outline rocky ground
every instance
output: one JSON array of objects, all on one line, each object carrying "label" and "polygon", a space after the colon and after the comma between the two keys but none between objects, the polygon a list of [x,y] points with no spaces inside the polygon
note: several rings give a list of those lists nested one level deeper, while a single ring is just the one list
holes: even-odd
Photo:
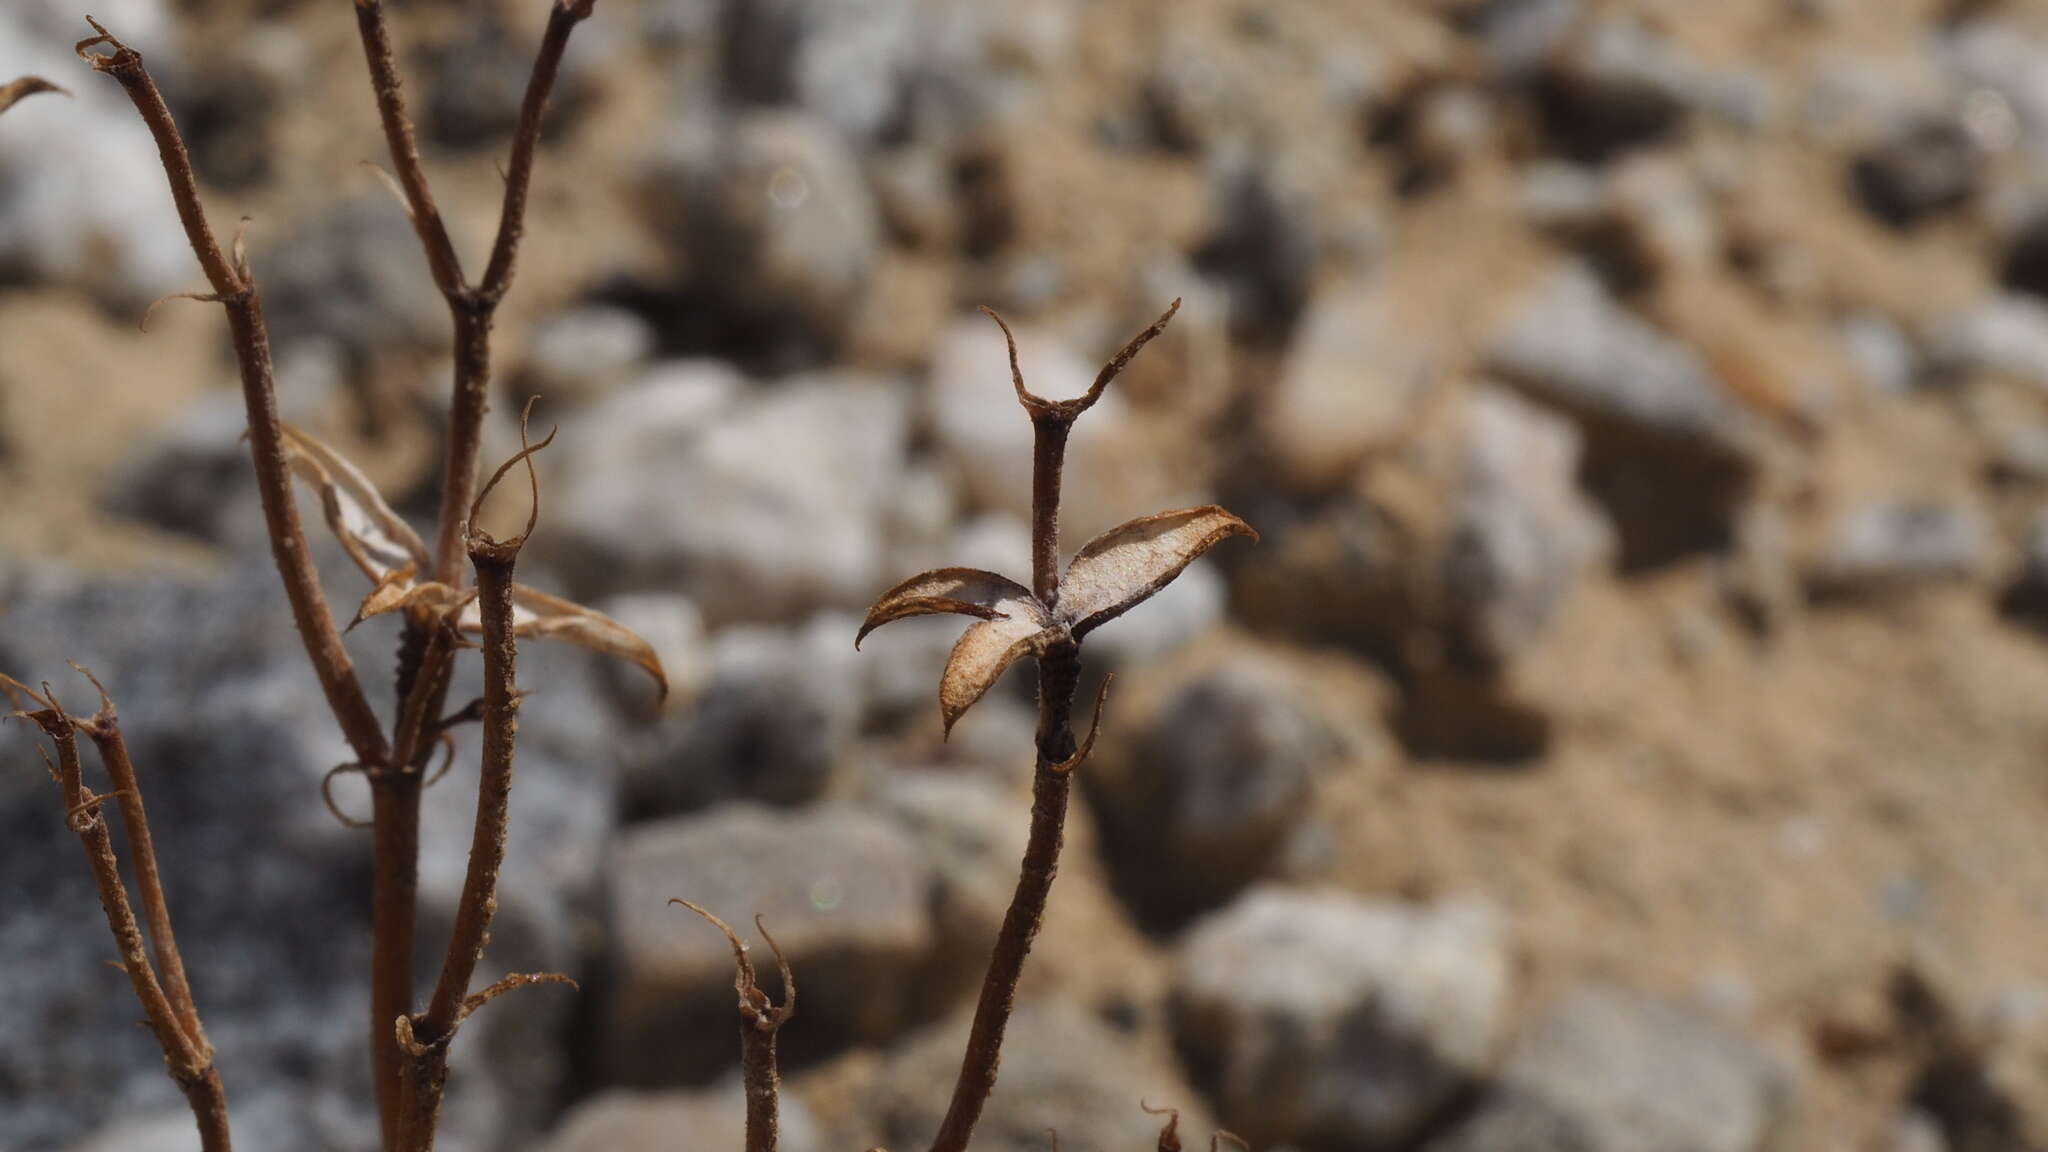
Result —
[{"label": "rocky ground", "polygon": [[[1298,1152],[2026,1152],[2048,1143],[2048,372],[2048,6],[2019,0],[1410,0],[1036,0],[605,0],[573,46],[548,129],[519,280],[501,315],[491,457],[517,442],[507,414],[536,392],[563,439],[546,454],[532,581],[604,607],[657,644],[679,689],[664,710],[630,674],[533,644],[505,902],[485,968],[565,970],[583,982],[499,1001],[462,1036],[444,1148],[737,1148],[740,1112],[726,947],[666,898],[767,917],[797,969],[785,1141],[794,1152],[921,1146],[937,1122],[981,961],[1013,880],[1029,802],[1030,678],[1015,673],[942,741],[931,689],[955,628],[907,623],[851,648],[864,604],[899,577],[942,562],[1026,571],[1029,438],[982,303],[1011,317],[1036,391],[1067,396],[1173,296],[1188,303],[1076,435],[1069,472],[1068,547],[1135,514],[1217,499],[1258,527],[1089,644],[1090,673],[1120,672],[982,1138],[987,1150],[1152,1148],[1165,1104],[1197,1147],[1214,1124]],[[0,8],[0,77],[41,72],[75,93],[21,103],[0,132],[0,671],[51,679],[77,658],[114,688],[142,766],[184,945],[248,1148],[369,1148],[363,1043],[367,842],[319,803],[320,776],[347,756],[297,648],[259,533],[226,340],[211,308],[149,300],[198,285],[145,133],[114,88],[72,60],[76,5],[24,0]],[[444,315],[401,209],[365,163],[383,158],[348,5],[328,0],[105,0],[93,13],[144,50],[188,133],[218,223],[245,214],[290,418],[343,446],[409,514],[429,518],[449,356]],[[56,797],[13,727],[0,797],[0,1149],[189,1148],[188,1125],[117,973]],[[391,4],[432,173],[463,251],[480,252],[543,0]],[[470,795],[460,769],[429,795],[425,940],[440,940],[460,883]],[[372,620],[349,638],[377,700],[387,699],[392,630]],[[323,555],[337,606],[365,588],[332,548]]]}]

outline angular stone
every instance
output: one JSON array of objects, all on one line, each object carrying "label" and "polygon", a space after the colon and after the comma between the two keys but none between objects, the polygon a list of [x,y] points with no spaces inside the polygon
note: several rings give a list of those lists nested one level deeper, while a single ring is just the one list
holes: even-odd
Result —
[{"label": "angular stone", "polygon": [[703,365],[609,399],[565,420],[561,487],[549,497],[557,529],[543,538],[549,556],[585,598],[654,587],[683,590],[698,604],[708,624],[783,618],[827,604],[861,609],[889,577],[880,567],[885,549],[877,528],[904,460],[909,415],[902,395],[880,379],[841,375],[799,378],[729,403],[738,383],[723,367]]},{"label": "angular stone", "polygon": [[1486,361],[1493,372],[1534,398],[1560,409],[1579,425],[1585,438],[1584,484],[1607,510],[1618,529],[1624,568],[1650,568],[1695,552],[1725,548],[1763,457],[1766,437],[1760,420],[1736,399],[1693,350],[1658,331],[1608,296],[1589,272],[1572,266],[1547,277],[1494,342]]},{"label": "angular stone", "polygon": [[1526,1025],[1474,1115],[1428,1147],[1433,1152],[1619,1152],[1652,1148],[1674,1152],[1756,1152],[1768,1146],[1784,1086],[1774,1066],[1748,1039],[1687,1005],[1612,986],[1578,983],[1551,1001]]},{"label": "angular stone", "polygon": [[1292,1143],[1321,1147],[1397,1148],[1413,1140],[1433,1117],[1480,1077],[1503,1030],[1510,978],[1509,957],[1499,910],[1476,898],[1458,898],[1423,907],[1360,898],[1332,890],[1303,891],[1263,886],[1193,926],[1180,945],[1173,999],[1175,1031],[1219,1109],[1221,1121],[1257,1145]]},{"label": "angular stone", "polygon": [[[1194,1094],[1175,1073],[1148,1062],[1133,1042],[1078,1006],[1063,1000],[1041,999],[1020,1004],[1007,1029],[999,1078],[975,1132],[974,1147],[983,1152],[1041,1152],[1050,1147],[1049,1130],[1059,1133],[1061,1147],[1072,1152],[1118,1152],[1155,1147],[1162,1120],[1143,1111],[1141,1103],[1182,1109],[1181,1134],[1190,1148],[1205,1146],[1211,1126]],[[890,1055],[872,1097],[874,1138],[891,1148],[909,1147],[929,1139],[943,1118],[958,1071],[968,1020],[961,1014],[920,1033]]]},{"label": "angular stone", "polygon": [[[542,1152],[667,1152],[680,1146],[712,1152],[737,1152],[745,1147],[746,1099],[741,1085],[735,1078],[703,1090],[647,1092],[612,1090],[590,1097],[570,1109],[541,1147]],[[787,1090],[779,1097],[778,1152],[821,1152],[821,1144],[807,1108]]]},{"label": "angular stone", "polygon": [[829,806],[788,814],[735,805],[710,814],[634,826],[619,840],[609,867],[606,905],[611,943],[609,991],[596,1058],[605,1081],[644,1086],[699,1080],[738,1061],[732,954],[721,934],[686,909],[668,904],[672,897],[690,898],[743,930],[771,988],[773,959],[750,921],[758,914],[786,952],[798,982],[803,1025],[782,1038],[792,1059],[848,1042],[880,1043],[933,1009],[923,977],[934,947],[932,866],[896,826],[854,810]]}]

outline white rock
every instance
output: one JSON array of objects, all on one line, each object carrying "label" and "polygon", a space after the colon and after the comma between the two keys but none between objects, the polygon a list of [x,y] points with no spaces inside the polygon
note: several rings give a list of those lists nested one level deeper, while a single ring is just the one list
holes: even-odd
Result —
[{"label": "white rock", "polygon": [[1393,445],[1408,422],[1425,379],[1422,351],[1397,321],[1384,291],[1370,282],[1358,282],[1318,294],[1303,319],[1271,397],[1264,430],[1287,482],[1304,491],[1326,490],[1347,480],[1368,456]]},{"label": "white rock", "polygon": [[557,500],[556,558],[587,592],[615,592],[650,587],[679,587],[696,601],[708,623],[782,618],[826,603],[861,609],[890,576],[880,569],[887,550],[880,525],[901,469],[908,432],[907,404],[884,380],[850,375],[803,377],[738,401],[718,420],[706,420],[707,396],[730,386],[726,370],[705,366],[694,380],[683,378],[614,395],[574,419],[565,431],[566,481]]},{"label": "white rock", "polygon": [[[35,74],[67,88],[74,97],[36,96],[10,110],[0,137],[0,230],[0,263],[33,280],[59,284],[90,294],[111,308],[134,309],[161,295],[204,283],[181,229],[152,137],[116,84],[84,70],[71,51],[72,43],[92,34],[76,11],[38,2],[0,9],[0,78]],[[118,33],[146,50],[162,39],[163,10],[155,0],[130,0],[94,10]]]},{"label": "white rock", "polygon": [[1783,1087],[1775,1067],[1751,1042],[1715,1018],[1684,1004],[1610,986],[1580,983],[1547,1003],[1519,1036],[1488,1095],[1471,1118],[1428,1148],[1433,1152],[1545,1152],[1562,1146],[1585,1152],[1620,1152],[1654,1148],[1674,1152],[1754,1152],[1767,1146]]},{"label": "white rock", "polygon": [[530,395],[552,402],[571,404],[591,401],[633,380],[641,372],[657,341],[652,325],[636,313],[618,307],[594,304],[576,307],[548,319],[537,330],[524,364],[513,380],[511,400],[521,406]]},{"label": "white rock", "polygon": [[1399,1147],[1480,1072],[1502,1034],[1511,970],[1499,911],[1479,898],[1459,898],[1421,907],[1340,893],[1263,887],[1198,923],[1181,944],[1174,993],[1175,1023],[1183,1043],[1211,1068],[1221,1120],[1257,1145],[1291,1142],[1338,1147]]},{"label": "white rock", "polygon": [[[1033,424],[1015,399],[1002,332],[984,317],[959,320],[942,334],[932,360],[929,389],[935,430],[941,452],[956,470],[972,507],[1010,514],[1028,522],[1031,511]],[[1159,476],[1157,464],[1136,442],[1129,409],[1113,383],[1098,403],[1076,423],[1067,449],[1061,521],[1064,552],[1071,553],[1093,536],[1124,521],[1171,507],[1172,494]],[[1014,325],[1026,386],[1035,394],[1055,400],[1083,395],[1100,367],[1085,361],[1053,333],[1028,325]],[[1028,568],[1012,577],[1028,583]]]}]

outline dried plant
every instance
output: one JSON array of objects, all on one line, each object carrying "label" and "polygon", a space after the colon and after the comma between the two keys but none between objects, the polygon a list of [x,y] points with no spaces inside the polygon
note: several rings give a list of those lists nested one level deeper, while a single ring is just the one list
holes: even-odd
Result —
[{"label": "dried plant", "polygon": [[758,915],[754,923],[776,958],[784,994],[784,1004],[776,1007],[760,987],[745,944],[726,922],[696,903],[674,898],[670,903],[688,908],[724,933],[733,951],[736,970],[735,982],[740,1020],[742,1081],[746,1102],[746,1152],[775,1152],[779,1135],[779,1073],[776,1051],[777,1031],[795,1014],[796,988],[791,966]]},{"label": "dried plant", "polygon": [[[343,455],[283,422],[279,414],[267,328],[240,236],[224,251],[208,224],[185,143],[141,56],[97,22],[76,53],[121,85],[155,139],[181,222],[211,290],[180,295],[221,304],[227,313],[247,408],[249,439],[269,542],[307,655],[355,759],[336,771],[360,771],[372,786],[373,874],[370,1046],[384,1148],[409,1152],[431,1149],[446,1078],[449,1043],[467,1015],[505,990],[562,977],[517,974],[472,995],[469,987],[495,911],[516,736],[516,643],[519,636],[555,637],[629,659],[667,687],[659,661],[644,642],[601,614],[517,584],[512,576],[524,534],[499,542],[474,526],[487,486],[476,485],[493,317],[511,282],[543,115],[571,30],[593,12],[594,0],[556,0],[526,91],[514,139],[497,233],[482,280],[468,284],[429,191],[397,80],[390,42],[378,0],[356,0],[357,16],[377,104],[404,201],[451,314],[457,357],[435,546],[430,550]],[[420,798],[427,764],[453,725],[468,720],[483,724],[482,770],[469,865],[441,972],[424,1010],[415,1012],[413,981]],[[193,1100],[209,1148],[227,1148],[226,1109],[170,933],[139,802],[125,759],[101,743],[121,806],[163,979],[139,963],[132,915],[116,927],[125,960],[177,1077]],[[293,496],[294,474],[318,494],[329,528],[373,584],[355,617],[403,612],[397,709],[388,736],[365,694],[323,594]],[[113,732],[111,704],[91,722],[71,722],[45,691],[32,717],[58,742],[58,774],[102,880],[110,923],[127,907],[96,805],[78,780],[73,731]],[[453,660],[480,636],[486,682],[483,699],[450,714],[446,700]],[[27,77],[0,88],[0,110],[53,84]],[[539,451],[528,445],[491,479]]]},{"label": "dried plant", "polygon": [[1027,391],[1010,327],[989,311],[1007,339],[1014,392],[1034,425],[1031,588],[1000,575],[975,569],[942,568],[911,578],[882,595],[864,621],[855,643],[882,624],[912,616],[951,612],[980,618],[956,642],[940,682],[940,704],[946,732],[1018,658],[1034,656],[1038,670],[1038,721],[1031,826],[1017,886],[990,958],[951,1101],[932,1152],[959,1152],[966,1147],[997,1076],[1000,1050],[1022,968],[1040,924],[1058,863],[1073,771],[1091,751],[1109,681],[1105,681],[1087,737],[1077,747],[1071,722],[1083,638],[1096,628],[1157,593],[1204,551],[1232,535],[1257,536],[1249,526],[1220,507],[1206,506],[1142,517],[1104,533],[1084,546],[1060,575],[1058,521],[1065,447],[1072,427],[1144,345],[1162,331],[1179,307],[1179,300],[1108,362],[1082,397],[1055,402]]},{"label": "dried plant", "polygon": [[[95,677],[78,668],[100,693],[100,708],[91,718],[80,721],[67,713],[46,681],[40,694],[1,674],[0,688],[18,703],[28,700],[39,707],[14,714],[37,724],[57,749],[51,771],[60,788],[67,821],[83,845],[108,926],[148,1025],[163,1052],[167,1071],[188,1100],[199,1130],[203,1152],[228,1152],[231,1146],[225,1090],[200,1019],[175,938],[139,784],[111,698]],[[147,927],[147,945],[121,876],[120,864],[101,809],[108,800],[116,801]],[[114,789],[96,795],[85,783],[76,739],[81,732],[91,738]]]},{"label": "dried plant", "polygon": [[64,89],[42,78],[33,76],[25,76],[0,85],[0,112],[4,112],[26,97],[41,93],[52,93],[67,94]]},{"label": "dried plant", "polygon": [[[659,660],[645,642],[602,614],[514,582],[518,556],[539,518],[540,486],[531,458],[553,440],[530,443],[521,419],[522,448],[480,487],[477,474],[495,311],[511,284],[542,119],[571,31],[592,14],[595,0],[555,0],[521,107],[495,240],[481,280],[466,280],[421,165],[379,0],[355,0],[358,26],[397,188],[450,314],[456,353],[439,512],[431,548],[342,454],[281,420],[262,305],[238,234],[225,251],[208,225],[186,146],[140,55],[96,22],[77,54],[121,85],[156,141],[175,207],[211,290],[179,295],[222,305],[227,315],[247,410],[250,448],[270,547],[310,664],[355,759],[329,773],[360,772],[370,784],[373,873],[370,1053],[385,1152],[425,1152],[434,1145],[453,1037],[470,1013],[514,987],[571,982],[559,974],[512,974],[478,992],[469,991],[497,903],[518,729],[517,639],[553,636],[635,663],[668,689]],[[1107,681],[1086,739],[1076,742],[1071,722],[1084,637],[1157,592],[1212,545],[1253,530],[1212,505],[1137,518],[1094,539],[1060,573],[1058,523],[1065,446],[1074,423],[1178,310],[1179,302],[1128,343],[1078,399],[1048,400],[1026,390],[1013,334],[1002,320],[1015,392],[1034,427],[1031,586],[986,571],[946,567],[916,576],[881,596],[855,638],[904,617],[950,612],[979,618],[956,643],[939,684],[945,732],[1021,657],[1036,658],[1039,713],[1030,833],[1014,895],[991,953],[956,1085],[932,1152],[965,1150],[991,1089],[1018,982],[1057,870],[1073,771],[1087,758],[1099,726]],[[226,1096],[178,953],[137,781],[106,690],[92,719],[73,719],[52,694],[0,677],[3,688],[56,745],[52,771],[83,844],[126,970],[176,1081],[191,1103],[206,1152],[230,1148]],[[420,798],[436,748],[452,750],[449,728],[473,720],[482,726],[481,772],[469,863],[440,974],[424,1007],[416,1009],[413,981]],[[294,498],[294,476],[318,498],[326,525],[371,585],[349,624],[387,613],[403,615],[396,708],[388,733],[363,690],[321,588]],[[735,953],[749,1152],[773,1152],[777,1129],[776,1033],[795,1013],[795,988],[787,960],[756,919],[781,968],[785,1000],[777,1007],[759,987],[743,941],[719,918],[680,900],[725,933]],[[484,499],[511,468],[527,467],[533,508],[523,532],[498,541],[475,524]],[[484,697],[452,712],[446,702],[454,659],[469,647],[482,650]],[[134,916],[102,808],[116,800],[145,915]],[[114,787],[98,795],[84,785],[76,735],[93,740]],[[0,86],[0,111],[55,85],[31,76]],[[1158,1147],[1178,1149],[1177,1114],[1171,1114]]]}]

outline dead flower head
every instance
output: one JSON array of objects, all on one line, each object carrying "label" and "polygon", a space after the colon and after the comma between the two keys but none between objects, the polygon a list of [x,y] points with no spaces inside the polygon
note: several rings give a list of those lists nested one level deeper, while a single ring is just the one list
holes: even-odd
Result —
[{"label": "dead flower head", "polygon": [[1230,536],[1258,534],[1239,518],[1213,504],[1140,517],[1108,531],[1083,546],[1061,574],[1057,572],[1060,479],[1065,443],[1073,422],[1096,403],[1109,383],[1170,320],[1181,303],[1177,300],[1157,322],[1133,339],[1105,366],[1083,397],[1056,402],[1028,392],[1018,366],[1016,343],[1008,325],[989,311],[1007,339],[1015,394],[1034,424],[1033,588],[991,571],[951,567],[921,573],[885,592],[871,608],[856,638],[856,645],[877,627],[905,617],[944,613],[979,617],[955,645],[941,680],[940,699],[946,732],[996,681],[1009,666],[1028,654],[1039,658],[1056,649],[1073,649],[1092,631],[1157,593],[1206,550]]}]

